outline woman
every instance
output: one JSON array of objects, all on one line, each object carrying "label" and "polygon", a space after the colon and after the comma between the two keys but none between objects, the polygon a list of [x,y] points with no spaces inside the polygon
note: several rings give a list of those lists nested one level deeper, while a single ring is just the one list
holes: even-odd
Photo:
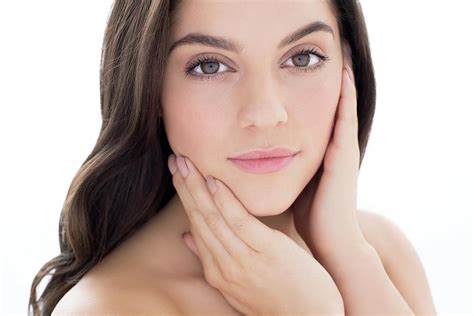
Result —
[{"label": "woman", "polygon": [[[375,83],[364,20],[357,1],[160,1],[115,1],[109,20],[104,41],[101,75],[101,98],[103,125],[96,145],[72,182],[60,219],[61,254],[46,264],[33,281],[29,306],[35,314],[106,313],[131,314],[327,314],[414,314],[435,312],[422,267],[411,246],[391,223],[376,215],[356,210],[357,174],[366,147],[375,107]],[[49,271],[53,276],[37,300],[36,287]],[[394,245],[404,250],[406,257],[395,256]]]}]

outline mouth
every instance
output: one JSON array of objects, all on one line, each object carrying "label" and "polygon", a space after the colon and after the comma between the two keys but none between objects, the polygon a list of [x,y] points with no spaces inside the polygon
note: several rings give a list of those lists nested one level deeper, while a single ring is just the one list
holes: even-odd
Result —
[{"label": "mouth", "polygon": [[298,152],[295,151],[285,147],[276,147],[278,148],[273,148],[267,149],[269,148],[258,149],[246,152],[229,158],[231,159],[248,160],[253,159],[272,158],[276,158],[292,156]]},{"label": "mouth", "polygon": [[271,157],[252,159],[244,159],[228,158],[232,163],[241,170],[247,172],[260,174],[265,173],[275,172],[280,170],[289,164],[298,153],[299,152],[289,155],[285,156]]}]

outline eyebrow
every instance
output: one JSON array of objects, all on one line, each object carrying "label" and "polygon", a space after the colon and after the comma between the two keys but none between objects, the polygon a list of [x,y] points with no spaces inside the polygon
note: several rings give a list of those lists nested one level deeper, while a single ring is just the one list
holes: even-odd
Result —
[{"label": "eyebrow", "polygon": [[[209,46],[238,53],[242,51],[242,45],[234,41],[220,37],[199,33],[190,33],[173,43],[168,51],[168,55],[179,46],[184,45],[196,45]],[[334,39],[334,31],[329,25],[321,21],[316,21],[299,28],[298,30],[288,35],[279,43],[278,48],[280,49],[298,40],[311,33],[320,31],[330,33]]]}]

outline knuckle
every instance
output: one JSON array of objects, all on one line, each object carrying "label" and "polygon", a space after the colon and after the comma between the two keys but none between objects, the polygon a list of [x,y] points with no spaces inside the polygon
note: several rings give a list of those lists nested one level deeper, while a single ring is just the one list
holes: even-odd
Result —
[{"label": "knuckle", "polygon": [[247,221],[245,218],[239,217],[237,218],[235,218],[232,222],[232,229],[237,233],[243,233],[245,229],[248,225],[247,226]]},{"label": "knuckle", "polygon": [[188,182],[187,187],[189,192],[190,192],[194,199],[196,205],[199,209],[203,209],[208,207],[206,202],[206,198],[207,198],[199,188],[196,188],[193,184],[189,184]]},{"label": "knuckle", "polygon": [[216,269],[204,268],[204,271],[205,277],[207,281],[211,286],[215,287],[219,287],[221,283],[221,278],[220,273],[215,270]]},{"label": "knuckle", "polygon": [[224,204],[224,202],[222,200],[223,197],[222,196],[220,193],[220,191],[217,191],[216,194],[213,195],[213,199],[214,203],[215,204],[217,208],[222,209],[225,207]]},{"label": "knuckle", "polygon": [[219,226],[222,219],[219,213],[215,212],[211,212],[204,215],[205,219],[206,222],[211,230],[214,230]]},{"label": "knuckle", "polygon": [[345,143],[340,139],[335,139],[331,144],[331,146],[328,146],[327,150],[326,155],[329,156],[331,160],[337,157],[338,152],[342,151],[345,147]]},{"label": "knuckle", "polygon": [[187,189],[196,200],[198,201],[202,200],[200,198],[200,192],[199,188],[194,182],[189,179],[189,175],[188,178],[181,180],[183,181],[183,185],[185,185]]},{"label": "knuckle", "polygon": [[226,265],[222,272],[222,277],[224,281],[230,283],[234,283],[240,280],[240,274],[241,276],[240,268],[234,264],[228,264],[230,265]]},{"label": "knuckle", "polygon": [[181,177],[177,176],[173,176],[172,178],[173,186],[174,184],[175,188],[178,188],[182,186],[184,181]]}]

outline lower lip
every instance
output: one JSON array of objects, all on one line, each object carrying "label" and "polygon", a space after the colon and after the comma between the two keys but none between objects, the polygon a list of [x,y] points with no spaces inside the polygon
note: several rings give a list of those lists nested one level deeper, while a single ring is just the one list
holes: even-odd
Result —
[{"label": "lower lip", "polygon": [[296,154],[291,156],[270,158],[260,159],[250,159],[246,160],[236,159],[228,159],[232,162],[239,168],[244,171],[254,173],[260,173],[258,174],[265,173],[274,172],[279,170],[289,164]]}]

